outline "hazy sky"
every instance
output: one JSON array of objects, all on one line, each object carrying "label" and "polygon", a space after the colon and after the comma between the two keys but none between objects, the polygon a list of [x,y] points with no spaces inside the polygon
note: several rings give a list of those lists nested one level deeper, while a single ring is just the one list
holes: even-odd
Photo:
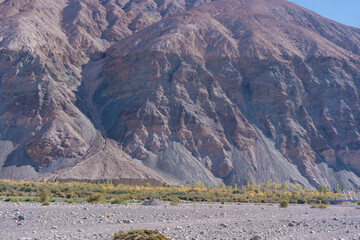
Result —
[{"label": "hazy sky", "polygon": [[325,17],[347,25],[355,27],[360,28],[360,0],[289,0],[289,1],[313,11]]}]

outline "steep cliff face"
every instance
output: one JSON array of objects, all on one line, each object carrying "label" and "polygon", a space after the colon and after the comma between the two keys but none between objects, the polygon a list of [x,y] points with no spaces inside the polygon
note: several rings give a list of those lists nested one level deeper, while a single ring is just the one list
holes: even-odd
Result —
[{"label": "steep cliff face", "polygon": [[[148,178],[179,183],[202,181],[216,183],[220,177],[228,184],[265,181],[296,182],[309,186],[323,184],[333,187],[337,184],[360,186],[359,172],[360,140],[359,128],[360,114],[359,86],[360,80],[360,30],[336,23],[283,0],[162,1],[126,1],[72,0],[68,1],[10,0],[0,3],[0,97],[0,177],[21,179],[47,173],[46,178],[103,178]],[[93,173],[85,171],[91,165],[96,167]]]}]

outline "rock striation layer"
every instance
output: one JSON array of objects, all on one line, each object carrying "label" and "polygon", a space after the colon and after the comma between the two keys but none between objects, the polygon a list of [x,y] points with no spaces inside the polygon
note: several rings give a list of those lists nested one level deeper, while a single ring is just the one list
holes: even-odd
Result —
[{"label": "rock striation layer", "polygon": [[[119,178],[129,169],[149,173],[140,177],[181,183],[202,181],[216,184],[221,179],[228,184],[271,181],[300,183],[309,186],[326,185],[333,189],[338,183],[342,186],[360,186],[360,135],[359,131],[360,111],[359,89],[360,85],[360,30],[337,23],[283,0],[154,1],[118,1],[72,0],[65,2],[10,0],[0,4],[0,74],[1,78],[0,133],[0,177],[17,179],[36,176],[47,173],[48,177],[89,178],[89,174],[98,178]],[[104,168],[117,165],[120,160],[123,164],[121,169],[114,171],[97,171]],[[91,165],[97,166],[93,173],[86,171]]]}]

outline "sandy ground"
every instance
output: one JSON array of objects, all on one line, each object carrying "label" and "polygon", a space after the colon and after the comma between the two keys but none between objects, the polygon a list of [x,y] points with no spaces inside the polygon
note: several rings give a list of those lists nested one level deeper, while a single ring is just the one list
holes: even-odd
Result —
[{"label": "sandy ground", "polygon": [[266,204],[260,205],[250,204],[232,205],[210,204],[180,204],[176,206],[171,206],[167,204],[163,206],[143,206],[138,204],[122,205],[107,205],[83,203],[77,204],[53,203],[49,206],[42,206],[38,203],[16,203],[0,202],[0,240],[21,239],[39,239],[111,239],[113,234],[119,230],[144,229],[157,229],[172,239],[250,239],[257,235],[263,239],[360,239],[360,210],[357,210],[355,205],[343,206],[330,206],[326,209],[311,209],[309,205],[291,205],[285,209],[279,208],[277,203],[272,206]]}]

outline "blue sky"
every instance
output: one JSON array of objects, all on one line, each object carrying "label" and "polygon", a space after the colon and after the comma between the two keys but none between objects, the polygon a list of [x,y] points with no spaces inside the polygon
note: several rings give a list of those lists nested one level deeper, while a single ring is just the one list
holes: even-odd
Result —
[{"label": "blue sky", "polygon": [[306,8],[319,14],[325,17],[347,25],[355,27],[360,28],[360,0],[289,0],[289,1]]}]

